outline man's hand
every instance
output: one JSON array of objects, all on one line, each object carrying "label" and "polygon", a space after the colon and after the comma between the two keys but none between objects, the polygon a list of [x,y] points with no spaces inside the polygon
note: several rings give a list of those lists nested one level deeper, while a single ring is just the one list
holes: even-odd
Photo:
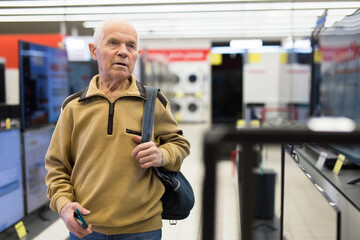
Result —
[{"label": "man's hand", "polygon": [[137,143],[140,144],[136,147],[135,147],[132,153],[132,156],[136,158],[139,162],[141,167],[144,168],[156,167],[160,167],[163,161],[162,154],[160,150],[157,147],[154,142],[151,142],[141,143],[141,137],[139,136],[133,136],[133,140]]},{"label": "man's hand", "polygon": [[82,238],[91,233],[92,233],[91,228],[91,224],[89,224],[87,229],[85,229],[81,226],[79,224],[75,219],[74,214],[76,208],[78,208],[82,215],[87,215],[91,212],[90,211],[82,207],[79,203],[75,202],[71,202],[73,203],[68,203],[62,207],[60,212],[60,216],[64,222],[69,231],[71,232],[80,238]]}]

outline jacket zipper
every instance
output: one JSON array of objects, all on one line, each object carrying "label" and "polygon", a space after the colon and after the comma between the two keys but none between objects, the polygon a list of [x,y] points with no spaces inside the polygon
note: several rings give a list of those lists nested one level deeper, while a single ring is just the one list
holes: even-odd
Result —
[{"label": "jacket zipper", "polygon": [[107,131],[108,135],[112,135],[113,131],[113,124],[114,112],[114,108],[115,102],[113,103],[109,102],[109,111],[108,122],[108,126]]},{"label": "jacket zipper", "polygon": [[108,135],[112,135],[113,133],[113,126],[114,112],[115,104],[118,99],[113,102],[110,102],[108,99],[109,104],[109,108],[108,121],[107,133]]}]

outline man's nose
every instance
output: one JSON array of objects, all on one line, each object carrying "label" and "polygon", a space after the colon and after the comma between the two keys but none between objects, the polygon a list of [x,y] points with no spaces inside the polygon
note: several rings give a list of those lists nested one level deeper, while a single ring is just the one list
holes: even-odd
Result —
[{"label": "man's nose", "polygon": [[117,55],[124,57],[126,57],[128,53],[127,49],[125,44],[120,44],[118,49],[117,51]]}]

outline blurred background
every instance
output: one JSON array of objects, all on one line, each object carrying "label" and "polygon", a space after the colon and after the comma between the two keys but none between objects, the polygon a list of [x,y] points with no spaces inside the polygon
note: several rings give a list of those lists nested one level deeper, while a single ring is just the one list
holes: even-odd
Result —
[{"label": "blurred background", "polygon": [[[129,20],[138,31],[142,51],[134,70],[137,80],[147,85],[159,87],[170,101],[173,114],[192,144],[192,153],[183,164],[183,171],[191,180],[198,201],[189,219],[170,229],[164,221],[163,239],[201,239],[202,187],[204,168],[202,157],[202,134],[217,125],[235,127],[261,127],[267,124],[282,128],[290,122],[305,126],[312,117],[345,117],[355,124],[360,122],[360,61],[360,1],[241,0],[216,1],[157,1],[137,0],[131,1],[97,0],[77,1],[69,0],[47,1],[43,0],[21,1],[0,1],[0,224],[0,239],[17,239],[19,235],[14,226],[21,220],[27,230],[28,239],[67,239],[68,232],[57,215],[49,211],[46,195],[44,157],[64,99],[69,95],[82,90],[98,71],[96,62],[92,60],[88,48],[95,26],[104,19],[117,16]],[[314,181],[307,180],[296,164],[286,172],[291,172],[285,192],[285,207],[284,239],[355,239],[360,235],[356,225],[360,220],[360,200],[358,184],[346,185],[359,175],[360,149],[357,145],[316,145],[305,148],[310,162],[306,173],[311,172],[318,158],[326,153],[326,169],[312,172]],[[238,185],[231,160],[232,145],[224,150],[219,168],[221,192],[217,192],[218,204],[216,239],[240,239]],[[280,154],[278,146],[263,146],[260,152],[262,167],[271,170],[269,182],[273,181],[273,210],[255,230],[257,239],[279,239],[280,203]],[[346,159],[341,175],[333,174],[331,170],[341,153]],[[315,186],[321,186],[328,195],[317,198],[319,191]],[[337,208],[319,208],[333,201]],[[310,182],[310,187],[297,187]],[[324,217],[315,221],[322,213]],[[329,223],[322,226],[326,218]]]}]

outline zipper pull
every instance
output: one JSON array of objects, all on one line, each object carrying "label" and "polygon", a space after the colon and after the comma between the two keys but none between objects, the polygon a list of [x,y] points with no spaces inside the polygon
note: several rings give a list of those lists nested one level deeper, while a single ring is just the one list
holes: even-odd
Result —
[{"label": "zipper pull", "polygon": [[112,115],[114,114],[114,103],[110,103],[110,105],[109,114]]},{"label": "zipper pull", "polygon": [[108,135],[112,135],[113,130],[113,126],[114,110],[114,103],[110,103],[109,105],[109,109],[108,124]]}]

